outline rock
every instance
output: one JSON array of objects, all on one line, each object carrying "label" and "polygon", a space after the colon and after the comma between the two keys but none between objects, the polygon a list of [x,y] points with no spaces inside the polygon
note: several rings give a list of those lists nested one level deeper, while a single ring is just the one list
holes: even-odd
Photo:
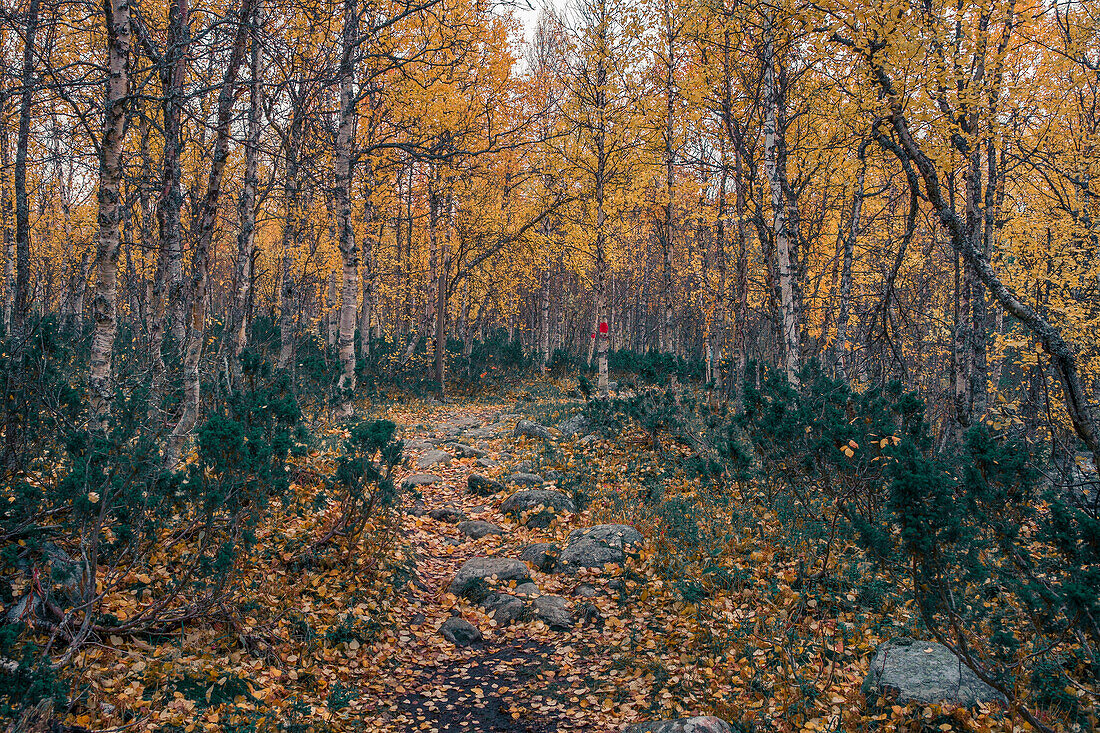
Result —
[{"label": "rock", "polygon": [[574,590],[574,594],[579,597],[588,599],[596,597],[600,595],[599,591],[595,586],[588,584],[580,584]]},{"label": "rock", "polygon": [[507,625],[516,620],[523,618],[527,613],[527,604],[523,599],[511,594],[492,592],[482,601],[481,606],[492,615],[495,621],[501,625]]},{"label": "rock", "polygon": [[479,539],[492,534],[499,535],[504,534],[504,530],[500,527],[490,522],[479,520],[465,521],[458,523],[457,528],[466,535],[474,539]]},{"label": "rock", "polygon": [[609,391],[617,391],[619,386],[618,381],[609,381],[607,386]]},{"label": "rock", "polygon": [[506,426],[500,423],[464,431],[465,437],[472,440],[489,440],[497,438],[503,435],[507,430]]},{"label": "rock", "polygon": [[500,465],[497,461],[496,461],[486,457],[481,457],[483,458],[478,458],[474,464],[481,468],[492,468]]},{"label": "rock", "polygon": [[538,423],[524,419],[518,422],[512,434],[512,437],[526,437],[544,440],[551,440],[551,435],[548,428]]},{"label": "rock", "polygon": [[502,483],[477,474],[471,474],[467,480],[467,487],[469,493],[482,496],[490,496],[505,491],[507,487]]},{"label": "rock", "polygon": [[442,450],[435,449],[424,452],[416,461],[417,467],[423,470],[436,465],[446,465],[450,463],[452,459],[451,454]]},{"label": "rock", "polygon": [[630,525],[608,524],[572,531],[559,561],[559,569],[569,573],[578,568],[600,568],[611,563],[621,564],[625,562],[627,552],[644,541],[642,535]]},{"label": "rock", "polygon": [[460,522],[466,519],[465,513],[457,507],[451,506],[442,507],[434,509],[429,512],[429,516],[433,519],[440,521],[451,523]]},{"label": "rock", "polygon": [[449,641],[458,646],[468,646],[481,640],[482,636],[479,630],[472,624],[460,617],[452,616],[441,625],[440,630],[443,636]]},{"label": "rock", "polygon": [[449,586],[449,592],[457,596],[461,596],[477,600],[478,596],[484,594],[486,585],[494,580],[502,584],[513,580],[518,584],[532,581],[530,572],[526,564],[516,559],[493,557],[478,557],[466,561],[456,574]]},{"label": "rock", "polygon": [[902,704],[913,701],[923,704],[946,703],[973,706],[982,702],[1004,701],[1002,696],[983,682],[946,647],[936,642],[915,640],[907,637],[899,637],[883,643],[875,651],[862,691],[869,700],[877,696],[894,697]]},{"label": "rock", "polygon": [[403,443],[404,450],[409,451],[427,451],[435,449],[436,447],[434,443],[425,439],[417,439]]},{"label": "rock", "polygon": [[541,486],[544,482],[543,477],[537,474],[522,472],[518,472],[513,474],[509,477],[508,482],[513,484],[529,486]]},{"label": "rock", "polygon": [[8,609],[5,618],[6,623],[13,624],[24,622],[30,624],[37,620],[39,608],[41,607],[41,598],[37,595],[31,593],[22,597]]},{"label": "rock", "polygon": [[537,596],[540,592],[536,584],[532,582],[528,582],[520,585],[515,589],[515,594],[519,596]]},{"label": "rock", "polygon": [[460,458],[481,458],[487,455],[484,450],[462,443],[452,443],[449,447],[453,450],[455,455]]},{"label": "rock", "polygon": [[533,602],[536,617],[541,620],[554,630],[565,630],[571,628],[573,624],[572,616],[569,610],[567,601],[562,597],[554,595],[537,596]]},{"label": "rock", "polygon": [[535,465],[533,461],[529,460],[524,460],[515,465],[514,469],[514,473],[533,473],[535,469]]},{"label": "rock", "polygon": [[407,489],[436,484],[440,483],[444,480],[437,475],[424,473],[417,473],[407,477],[402,481],[402,486]]},{"label": "rock", "polygon": [[428,512],[424,501],[420,498],[416,498],[414,502],[405,511],[406,514],[417,517],[423,516]]},{"label": "rock", "polygon": [[558,425],[558,428],[564,436],[570,438],[578,436],[588,432],[592,426],[591,420],[586,416],[582,414],[577,414],[565,420]]},{"label": "rock", "polygon": [[598,442],[599,438],[596,434],[588,434],[583,437],[579,440],[580,444],[587,446],[592,444]]},{"label": "rock", "polygon": [[665,720],[646,722],[630,725],[625,729],[624,733],[733,733],[728,723],[718,718],[710,716],[699,716],[697,717]]},{"label": "rock", "polygon": [[[515,492],[504,501],[500,508],[501,512],[521,519],[526,513],[525,525],[529,527],[545,527],[549,525],[555,514],[562,512],[575,512],[576,508],[571,499],[561,491],[538,489],[529,489]],[[541,510],[535,511],[542,506]]]},{"label": "rock", "polygon": [[559,546],[553,543],[537,543],[531,545],[524,549],[520,555],[520,559],[533,565],[541,572],[551,572],[556,564],[560,551]]}]

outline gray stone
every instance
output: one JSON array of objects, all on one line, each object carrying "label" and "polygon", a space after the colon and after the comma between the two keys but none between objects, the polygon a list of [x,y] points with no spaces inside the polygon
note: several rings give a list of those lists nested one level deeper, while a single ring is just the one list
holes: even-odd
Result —
[{"label": "gray stone", "polygon": [[467,488],[469,493],[482,496],[490,496],[505,491],[506,487],[503,483],[487,478],[478,474],[471,474],[467,480]]},{"label": "gray stone", "polygon": [[416,498],[412,503],[412,504],[405,509],[405,513],[411,516],[419,517],[427,514],[427,509],[424,501],[420,498]]},{"label": "gray stone", "polygon": [[529,489],[517,491],[507,498],[500,507],[501,512],[517,518],[524,518],[525,525],[529,527],[545,527],[549,525],[555,515],[562,512],[575,512],[576,508],[571,499],[566,495],[559,491],[545,489]]},{"label": "gray stone", "polygon": [[449,641],[458,646],[468,646],[481,640],[482,636],[479,630],[474,625],[462,618],[457,616],[451,616],[441,625],[440,630],[443,636]]},{"label": "gray stone", "polygon": [[465,521],[458,523],[457,527],[461,532],[474,539],[479,539],[489,535],[504,535],[504,530],[500,527],[490,522],[479,520]]},{"label": "gray stone", "polygon": [[533,565],[541,572],[551,572],[556,564],[560,551],[559,546],[553,543],[537,543],[531,545],[524,549],[520,555],[520,559]]},{"label": "gray stone", "polygon": [[446,465],[450,463],[452,459],[451,454],[442,450],[434,449],[424,452],[416,461],[416,465],[419,469],[424,470],[436,465]]},{"label": "gray stone", "polygon": [[483,468],[492,468],[500,465],[498,462],[492,459],[486,457],[478,458],[475,463],[478,467]]},{"label": "gray stone", "polygon": [[631,525],[609,524],[572,531],[559,561],[559,569],[569,573],[579,568],[601,568],[608,564],[614,563],[623,564],[628,553],[643,542],[643,536]]},{"label": "gray stone", "polygon": [[588,599],[596,597],[600,595],[600,591],[595,586],[588,584],[580,584],[574,590],[574,594],[579,597]]},{"label": "gray stone", "polygon": [[564,436],[570,438],[579,436],[589,431],[592,426],[591,420],[583,414],[577,414],[561,422],[558,427]]},{"label": "gray stone", "polygon": [[491,614],[496,622],[501,625],[507,625],[526,616],[527,610],[527,602],[513,594],[494,592],[487,595],[480,605]]},{"label": "gray stone", "polygon": [[505,583],[512,581],[520,584],[532,581],[530,572],[526,564],[516,559],[493,557],[480,557],[468,560],[461,566],[449,586],[449,592],[457,596],[472,598],[484,592],[486,585],[492,582]]},{"label": "gray stone", "polygon": [[875,651],[862,691],[869,700],[878,696],[894,698],[902,704],[912,701],[924,704],[947,703],[971,706],[984,702],[1002,702],[1002,696],[979,679],[950,649],[936,642],[916,640],[906,637],[899,637],[883,643]]},{"label": "gray stone", "polygon": [[540,592],[536,584],[532,582],[528,582],[517,586],[514,593],[519,596],[537,596]]},{"label": "gray stone", "polygon": [[544,481],[542,476],[534,473],[518,472],[511,475],[508,480],[512,484],[537,487],[542,485]]},{"label": "gray stone", "polygon": [[554,630],[565,630],[573,627],[573,619],[568,607],[568,603],[564,598],[554,595],[537,596],[533,602],[536,617],[541,620]]},{"label": "gray stone", "polygon": [[512,434],[512,437],[526,437],[544,440],[551,440],[551,435],[548,428],[538,423],[524,419],[518,422]]},{"label": "gray stone", "polygon": [[432,519],[439,521],[451,523],[460,522],[466,519],[466,515],[460,508],[452,506],[439,507],[428,512]]},{"label": "gray stone", "polygon": [[535,468],[535,463],[530,460],[523,460],[516,464],[514,468],[514,473],[533,473]]},{"label": "gray stone", "polygon": [[484,450],[462,443],[452,443],[449,447],[453,450],[455,455],[460,458],[481,458],[487,455]]},{"label": "gray stone", "polygon": [[583,445],[587,446],[599,441],[599,437],[594,434],[587,434],[578,441]]},{"label": "gray stone", "polygon": [[402,482],[402,486],[407,489],[436,484],[440,483],[444,480],[437,475],[424,473],[417,473],[406,477]]},{"label": "gray stone", "polygon": [[436,445],[432,441],[425,439],[416,439],[404,443],[404,451],[424,451],[436,449]]},{"label": "gray stone", "polygon": [[711,716],[700,716],[696,717],[644,722],[628,726],[623,733],[732,733],[731,727],[724,720]]}]

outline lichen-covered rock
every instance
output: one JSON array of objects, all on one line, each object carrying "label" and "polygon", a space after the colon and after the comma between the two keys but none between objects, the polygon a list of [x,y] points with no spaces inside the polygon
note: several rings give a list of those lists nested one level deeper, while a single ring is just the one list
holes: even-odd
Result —
[{"label": "lichen-covered rock", "polygon": [[574,437],[589,432],[592,426],[591,420],[586,416],[582,414],[577,414],[565,420],[558,425],[558,428],[565,437]]},{"label": "lichen-covered rock", "polygon": [[516,472],[511,475],[508,480],[511,484],[536,487],[541,486],[544,482],[543,477],[538,474],[523,472]]},{"label": "lichen-covered rock", "polygon": [[880,644],[873,657],[863,687],[864,694],[869,700],[878,696],[894,699],[903,704],[911,701],[924,704],[945,703],[972,706],[985,702],[1003,701],[1002,696],[979,679],[950,649],[936,642],[915,640],[907,637],[899,637]]},{"label": "lichen-covered rock", "polygon": [[487,478],[478,474],[471,474],[467,480],[467,488],[469,493],[482,496],[490,496],[505,491],[506,487],[503,483]]},{"label": "lichen-covered rock", "polygon": [[556,515],[565,512],[575,512],[576,508],[571,499],[565,494],[559,491],[546,489],[529,489],[517,491],[507,498],[500,507],[501,512],[519,519],[523,519],[525,525],[529,527],[547,527]]},{"label": "lichen-covered rock", "polygon": [[711,716],[698,716],[698,717],[674,719],[646,722],[631,725],[626,728],[624,733],[732,733],[731,727],[724,720]]},{"label": "lichen-covered rock", "polygon": [[482,636],[479,630],[474,625],[462,618],[457,616],[452,616],[445,621],[440,627],[440,631],[446,639],[457,646],[468,646],[481,640]]},{"label": "lichen-covered rock", "polygon": [[466,519],[466,515],[460,508],[452,506],[439,507],[428,512],[432,519],[445,522],[452,523],[460,522]]},{"label": "lichen-covered rock", "polygon": [[514,580],[517,585],[531,581],[530,571],[526,564],[516,559],[493,557],[480,557],[468,560],[461,566],[449,586],[449,592],[457,596],[462,596],[477,600],[478,595],[484,595],[487,587],[493,583],[506,583]]},{"label": "lichen-covered rock", "polygon": [[406,477],[402,482],[402,486],[407,489],[412,488],[416,488],[441,483],[443,479],[437,475],[424,473],[417,473]]},{"label": "lichen-covered rock", "polygon": [[424,470],[437,465],[446,465],[450,463],[452,459],[452,455],[444,450],[432,449],[424,452],[416,461],[416,465],[419,469]]},{"label": "lichen-covered rock", "polygon": [[479,539],[489,535],[503,535],[504,531],[500,526],[487,521],[477,520],[459,522],[457,528],[464,534],[474,539]]},{"label": "lichen-covered rock", "polygon": [[463,443],[453,443],[449,446],[456,456],[460,458],[481,458],[486,456],[486,451]]},{"label": "lichen-covered rock", "polygon": [[518,596],[506,593],[491,592],[483,600],[480,605],[492,615],[496,623],[503,626],[525,617],[528,613],[527,602]]},{"label": "lichen-covered rock", "polygon": [[572,572],[579,568],[601,568],[608,564],[614,563],[621,564],[625,562],[627,553],[637,548],[644,541],[642,536],[632,525],[608,524],[572,531],[559,561],[559,569],[565,572]]},{"label": "lichen-covered rock", "polygon": [[534,598],[533,604],[536,617],[542,621],[553,630],[567,630],[573,626],[573,619],[568,607],[568,603],[564,598],[554,595],[545,595]]},{"label": "lichen-covered rock", "polygon": [[530,420],[523,419],[518,422],[512,434],[513,437],[526,437],[544,440],[550,440],[552,437],[548,428],[540,424]]},{"label": "lichen-covered rock", "polygon": [[520,555],[520,560],[530,563],[539,571],[548,573],[552,571],[560,554],[560,548],[556,543],[536,543],[529,546],[522,551]]}]

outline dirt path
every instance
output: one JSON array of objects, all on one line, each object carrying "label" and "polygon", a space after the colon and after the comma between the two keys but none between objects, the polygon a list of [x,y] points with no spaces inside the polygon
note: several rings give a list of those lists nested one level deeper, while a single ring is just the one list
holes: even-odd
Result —
[{"label": "dirt path", "polygon": [[[489,521],[505,529],[505,534],[472,539],[460,532],[454,522],[407,514],[402,529],[414,550],[418,581],[410,590],[407,603],[397,610],[396,654],[390,646],[389,658],[372,660],[383,676],[368,686],[374,708],[373,724],[383,730],[460,732],[469,733],[508,731],[537,733],[566,730],[592,730],[566,715],[562,682],[558,680],[573,651],[570,642],[585,630],[581,627],[565,632],[552,631],[540,621],[521,621],[501,627],[480,607],[445,592],[460,565],[473,557],[516,557],[529,542],[546,539],[511,521],[497,510],[504,496],[482,497],[467,493],[467,479],[470,474],[507,475],[519,458],[507,454],[505,437],[515,422],[506,417],[502,423],[500,410],[469,408],[445,410],[433,416],[432,428],[404,431],[410,463],[429,449],[427,440],[450,452],[445,442],[453,437],[501,462],[499,467],[479,467],[475,455],[420,469],[414,465],[404,467],[400,479],[419,473],[439,475],[441,482],[418,487],[426,513],[449,505],[461,510],[467,519]],[[460,615],[479,629],[484,639],[466,648],[445,640],[438,628],[451,614]],[[543,593],[562,592],[562,578],[531,572]]]}]

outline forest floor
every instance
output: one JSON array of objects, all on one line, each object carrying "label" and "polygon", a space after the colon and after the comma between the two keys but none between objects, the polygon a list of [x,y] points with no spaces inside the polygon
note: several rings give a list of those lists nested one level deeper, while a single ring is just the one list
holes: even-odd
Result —
[{"label": "forest floor", "polygon": [[[300,461],[292,499],[275,509],[246,571],[247,601],[234,619],[190,626],[171,636],[106,640],[85,650],[76,662],[82,705],[67,722],[93,729],[167,731],[422,731],[461,732],[619,731],[627,723],[708,713],[761,730],[1010,730],[993,710],[954,711],[908,706],[869,711],[859,689],[876,644],[903,629],[911,613],[843,586],[819,600],[792,588],[801,569],[795,555],[761,540],[774,518],[737,512],[703,518],[703,534],[722,528],[724,568],[704,568],[707,560],[669,545],[667,521],[646,511],[637,498],[637,480],[658,474],[660,458],[629,434],[615,442],[512,438],[515,403],[466,403],[453,405],[408,404],[369,415],[394,420],[409,448],[396,480],[418,473],[434,473],[441,481],[418,487],[385,526],[370,527],[356,543],[312,558],[301,551],[332,520],[322,492],[342,431],[333,428],[321,447]],[[577,619],[569,630],[554,630],[536,616],[501,625],[481,606],[447,592],[461,564],[475,557],[515,557],[532,542],[554,542],[563,547],[571,530],[609,522],[631,522],[647,537],[641,552],[626,564],[572,573],[530,573],[540,593],[564,597]],[[506,493],[485,497],[467,493],[467,478],[474,473],[504,480],[527,460],[535,471],[590,481],[591,503],[580,512],[559,514],[547,528],[528,528],[499,510]],[[488,468],[470,456],[420,469],[413,462],[434,444],[444,447],[453,439],[485,452]],[[431,509],[458,508],[464,518],[498,524],[504,533],[471,540],[457,528],[454,517],[432,519]],[[484,639],[464,648],[444,639],[439,627],[454,614],[477,626]],[[740,579],[704,598],[691,594],[689,579],[712,571]],[[527,410],[549,424],[566,415],[552,403]],[[112,610],[123,618],[132,599],[118,598]]]}]

